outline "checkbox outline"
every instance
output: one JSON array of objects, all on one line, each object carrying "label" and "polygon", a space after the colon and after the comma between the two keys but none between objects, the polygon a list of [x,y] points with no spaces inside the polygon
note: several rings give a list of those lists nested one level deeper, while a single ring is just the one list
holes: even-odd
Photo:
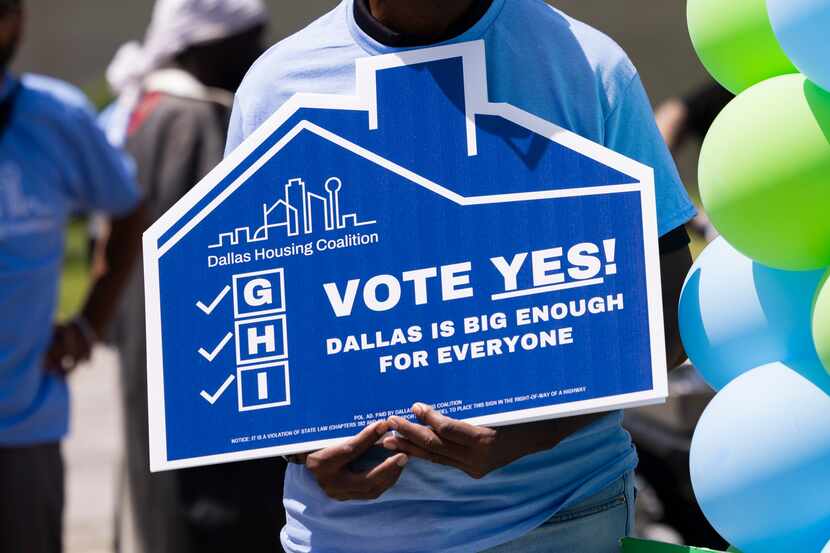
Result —
[{"label": "checkbox outline", "polygon": [[[287,314],[279,314],[263,317],[244,319],[235,321],[236,347],[236,357],[237,365],[241,366],[277,360],[288,359]],[[281,321],[280,327],[282,332],[282,348],[273,354],[261,356],[250,359],[243,359],[241,350],[243,342],[245,339],[241,329],[244,326],[251,326],[252,324],[273,321]]]},{"label": "checkbox outline", "polygon": [[[286,310],[286,304],[285,285],[284,268],[276,268],[267,270],[233,275],[232,279],[233,285],[234,315],[235,320],[243,319],[279,313],[284,313]],[[279,303],[278,307],[242,312],[239,309],[239,301],[240,297],[239,280],[247,280],[256,277],[261,277],[275,274],[279,274]]]},{"label": "checkbox outline", "polygon": [[[290,382],[289,361],[285,359],[278,361],[237,367],[237,382],[238,404],[238,410],[242,412],[266,409],[291,405],[291,393]],[[286,398],[284,401],[253,405],[244,406],[243,393],[242,376],[243,372],[258,371],[280,366],[283,366],[284,371],[285,393]]]}]

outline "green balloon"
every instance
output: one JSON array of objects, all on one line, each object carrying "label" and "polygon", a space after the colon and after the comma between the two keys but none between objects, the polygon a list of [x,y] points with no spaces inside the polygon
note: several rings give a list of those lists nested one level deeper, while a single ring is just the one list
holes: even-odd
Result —
[{"label": "green balloon", "polygon": [[747,90],[730,103],[716,119],[704,141],[699,164],[699,176],[701,199],[710,218],[726,240],[745,255],[765,265],[786,270],[813,270],[830,266],[830,94],[799,75],[787,75],[773,78]]},{"label": "green balloon", "polygon": [[737,94],[755,84],[775,76],[798,72],[779,44],[772,28],[766,6],[766,0],[688,0],[687,16],[690,35],[696,51],[707,70],[726,88]]},{"label": "green balloon", "polygon": [[816,348],[823,363],[825,368],[830,372],[830,270],[820,286],[814,303],[813,314],[813,335]]}]

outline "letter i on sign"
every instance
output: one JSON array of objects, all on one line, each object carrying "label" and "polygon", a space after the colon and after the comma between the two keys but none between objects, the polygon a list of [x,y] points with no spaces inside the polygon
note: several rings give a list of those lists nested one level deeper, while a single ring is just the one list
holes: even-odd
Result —
[{"label": "letter i on sign", "polygon": [[268,400],[268,372],[258,372],[257,375],[257,380],[258,400]]}]

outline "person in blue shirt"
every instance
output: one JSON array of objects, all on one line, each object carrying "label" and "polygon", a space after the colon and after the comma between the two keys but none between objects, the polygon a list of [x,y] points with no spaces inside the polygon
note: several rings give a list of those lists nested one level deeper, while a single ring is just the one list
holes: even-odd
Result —
[{"label": "person in blue shirt", "polygon": [[[287,522],[281,533],[283,547],[290,553],[389,553],[428,552],[617,553],[620,539],[632,529],[635,497],[632,474],[638,459],[618,412],[498,428],[475,427],[440,415],[425,405],[417,404],[412,409],[423,425],[416,425],[397,417],[372,425],[345,444],[295,458],[287,473],[284,494]],[[250,70],[236,96],[226,153],[231,152],[291,96],[299,92],[354,94],[354,59],[417,47],[482,39],[485,43],[490,101],[509,103],[655,168],[668,364],[677,367],[685,356],[678,334],[677,305],[683,279],[692,264],[684,224],[695,215],[671,157],[657,129],[650,104],[634,65],[610,38],[539,0],[343,0],[336,8],[296,34],[273,46]]]},{"label": "person in blue shirt", "polygon": [[[59,442],[68,431],[69,405],[66,375],[89,356],[97,337],[103,335],[138,248],[143,221],[139,204],[139,193],[125,159],[113,149],[97,126],[92,109],[81,92],[57,80],[35,76],[13,77],[7,70],[21,36],[23,10],[20,0],[0,0],[0,191],[0,407],[0,552],[56,553],[62,550],[63,470]],[[109,271],[94,282],[81,313],[70,321],[53,327],[63,258],[66,226],[70,215],[92,209],[108,212],[115,217],[107,258]]]}]

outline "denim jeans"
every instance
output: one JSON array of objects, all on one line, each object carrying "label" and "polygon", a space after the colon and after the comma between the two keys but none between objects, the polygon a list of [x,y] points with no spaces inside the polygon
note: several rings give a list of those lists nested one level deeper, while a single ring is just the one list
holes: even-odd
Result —
[{"label": "denim jeans", "polygon": [[635,502],[634,476],[629,473],[602,491],[587,499],[571,506],[553,516],[536,529],[516,540],[488,550],[482,553],[618,553],[621,539],[633,530]]}]

